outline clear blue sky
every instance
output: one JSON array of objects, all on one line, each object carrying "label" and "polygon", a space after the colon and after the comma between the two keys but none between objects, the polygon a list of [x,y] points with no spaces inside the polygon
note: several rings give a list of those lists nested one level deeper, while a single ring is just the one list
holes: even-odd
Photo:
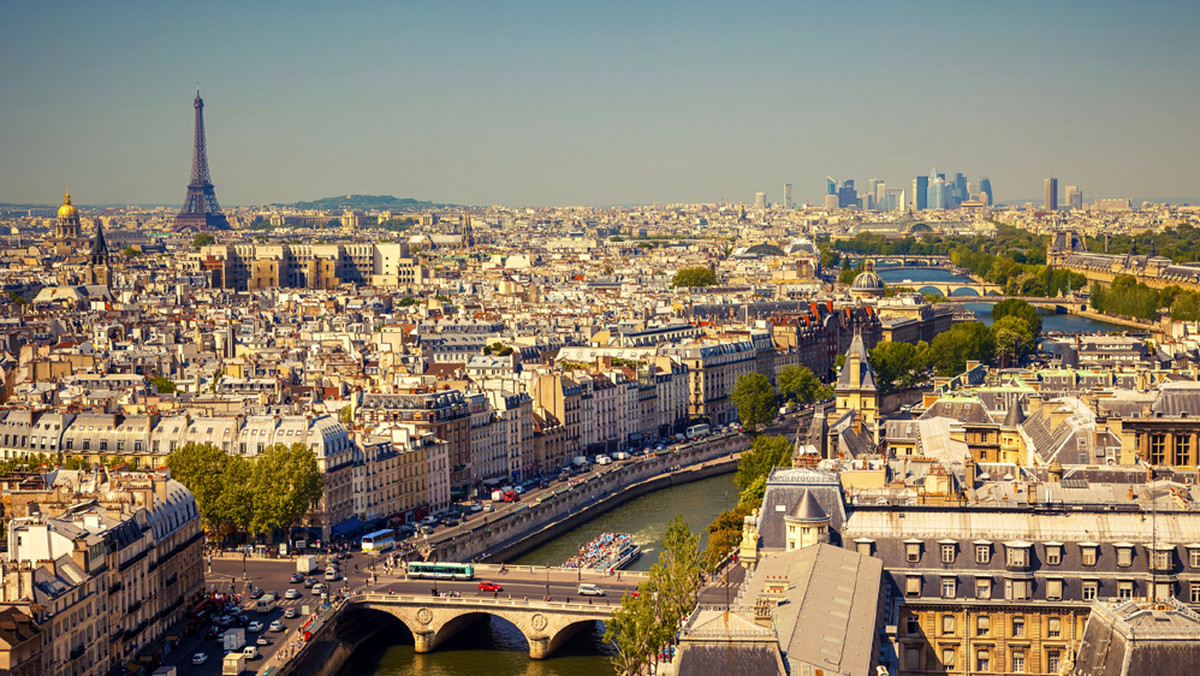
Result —
[{"label": "clear blue sky", "polygon": [[464,204],[553,205],[750,200],[758,189],[779,202],[784,182],[794,183],[796,200],[820,200],[826,174],[861,182],[872,176],[907,189],[917,173],[962,171],[973,180],[988,173],[1000,201],[1038,197],[1052,165],[1061,185],[1080,184],[1086,196],[1198,197],[1200,78],[1200,2],[592,2],[6,2],[0,31],[0,202],[56,202],[67,183],[80,203],[181,203],[190,171],[193,87],[199,81],[205,100],[209,158],[218,197],[226,205],[286,202],[354,192],[383,193]]}]

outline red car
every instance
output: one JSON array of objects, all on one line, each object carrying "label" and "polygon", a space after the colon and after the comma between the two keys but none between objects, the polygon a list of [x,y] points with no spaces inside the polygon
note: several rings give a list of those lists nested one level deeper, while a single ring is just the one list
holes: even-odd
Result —
[{"label": "red car", "polygon": [[484,591],[499,592],[504,590],[501,584],[490,581],[481,581],[478,586],[479,591]]}]

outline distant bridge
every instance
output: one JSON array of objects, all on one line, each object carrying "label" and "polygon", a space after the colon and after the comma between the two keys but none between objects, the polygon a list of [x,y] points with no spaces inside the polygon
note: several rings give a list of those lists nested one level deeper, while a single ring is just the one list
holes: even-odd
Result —
[{"label": "distant bridge", "polygon": [[848,253],[842,252],[841,256],[847,260],[854,261],[871,259],[878,266],[890,266],[901,267],[915,265],[934,267],[956,267],[948,256],[938,255],[877,255]]},{"label": "distant bridge", "polygon": [[1003,287],[997,284],[968,282],[946,282],[914,281],[908,282],[901,281],[887,283],[892,288],[911,288],[921,293],[933,292],[949,298],[954,297],[974,296],[978,297],[993,296],[1003,296]]}]

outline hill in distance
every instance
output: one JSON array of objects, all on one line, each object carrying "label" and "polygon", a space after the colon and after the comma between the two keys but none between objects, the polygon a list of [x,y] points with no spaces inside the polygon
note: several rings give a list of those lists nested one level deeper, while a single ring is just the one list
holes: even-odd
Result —
[{"label": "hill in distance", "polygon": [[283,206],[305,209],[334,211],[352,209],[367,211],[372,210],[389,210],[397,212],[407,212],[422,211],[431,209],[453,207],[458,205],[440,204],[408,198],[399,198],[389,195],[344,195],[324,198],[312,201],[302,201]]}]

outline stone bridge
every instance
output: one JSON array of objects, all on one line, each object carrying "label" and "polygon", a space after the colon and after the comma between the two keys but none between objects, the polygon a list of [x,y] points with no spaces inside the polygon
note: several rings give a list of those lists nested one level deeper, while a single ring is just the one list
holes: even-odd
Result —
[{"label": "stone bridge", "polygon": [[949,257],[941,255],[893,255],[871,254],[841,253],[843,258],[853,261],[868,259],[873,260],[877,266],[897,266],[902,267],[914,265],[919,265],[931,267],[955,267]]},{"label": "stone bridge", "polygon": [[604,622],[619,604],[598,604],[551,602],[539,600],[497,599],[473,597],[439,597],[367,593],[352,597],[342,610],[339,622],[353,621],[356,615],[375,612],[387,613],[402,623],[413,633],[416,653],[429,653],[446,640],[487,615],[503,618],[517,627],[528,641],[530,659],[545,659],[577,631],[596,621]]},{"label": "stone bridge", "polygon": [[[935,291],[944,297],[995,296],[1003,295],[1003,287],[997,284],[968,282],[948,282],[914,281],[908,282],[901,281],[888,283],[889,287],[900,288],[910,288],[923,293],[930,290]],[[966,290],[970,293],[958,293]]]}]

